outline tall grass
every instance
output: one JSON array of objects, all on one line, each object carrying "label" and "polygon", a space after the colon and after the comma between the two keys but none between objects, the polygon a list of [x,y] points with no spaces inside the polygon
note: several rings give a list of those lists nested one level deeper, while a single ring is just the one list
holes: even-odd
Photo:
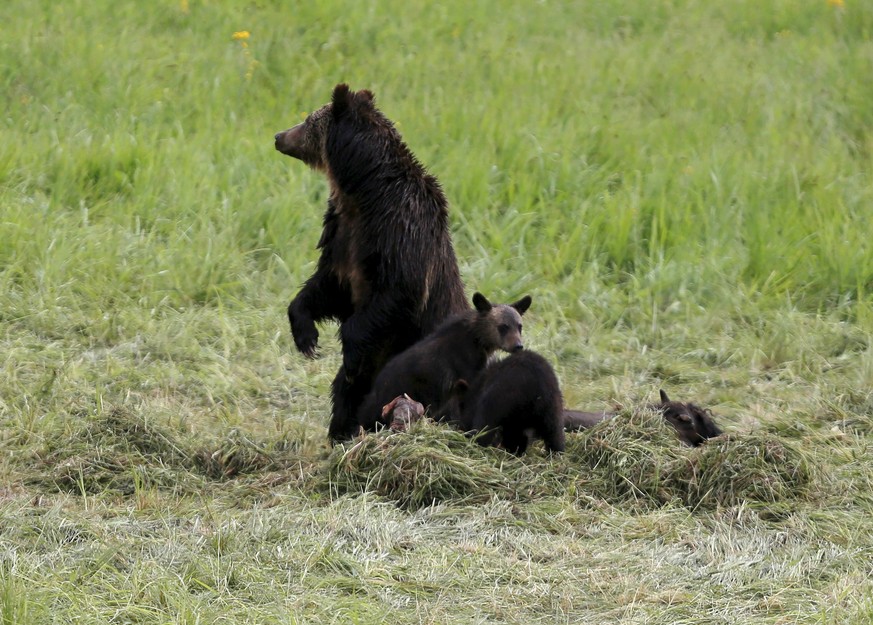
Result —
[{"label": "tall grass", "polygon": [[[3,623],[94,622],[431,622],[866,623],[873,613],[870,438],[873,382],[872,112],[873,6],[854,0],[542,2],[309,2],[9,0],[0,5],[0,619]],[[326,101],[339,81],[375,91],[379,104],[447,192],[456,251],[468,290],[534,296],[526,343],[555,362],[568,404],[596,409],[624,406],[621,419],[572,438],[562,458],[533,453],[520,461],[424,423],[405,436],[378,434],[332,450],[325,442],[329,385],[340,359],[330,326],[322,331],[322,358],[309,362],[293,352],[283,308],[314,267],[327,186],[320,175],[274,151],[271,137]],[[672,396],[712,406],[729,436],[699,450],[681,449],[657,420],[633,410],[663,386]]]}]

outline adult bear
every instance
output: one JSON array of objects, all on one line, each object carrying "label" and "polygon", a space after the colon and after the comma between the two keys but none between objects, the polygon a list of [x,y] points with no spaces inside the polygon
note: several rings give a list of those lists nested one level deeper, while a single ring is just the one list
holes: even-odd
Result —
[{"label": "adult bear", "polygon": [[331,102],[309,115],[303,123],[275,135],[275,149],[324,173],[329,181],[330,193],[319,245],[321,253],[316,269],[287,308],[295,346],[307,357],[315,357],[318,338],[317,322],[332,318],[340,323],[343,363],[332,384],[332,416],[328,433],[333,441],[349,438],[356,428],[356,413],[376,374],[393,355],[397,354],[428,334],[450,315],[468,310],[450,235],[446,199],[436,178],[429,174],[404,143],[393,124],[375,107],[373,94],[367,90],[352,92],[345,83],[335,86]]}]

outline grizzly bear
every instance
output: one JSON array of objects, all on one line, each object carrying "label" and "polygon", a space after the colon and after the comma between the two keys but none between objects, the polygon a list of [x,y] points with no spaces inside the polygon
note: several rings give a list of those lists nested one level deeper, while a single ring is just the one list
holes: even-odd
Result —
[{"label": "grizzly bear", "polygon": [[447,401],[455,381],[461,378],[471,379],[486,366],[489,356],[499,349],[509,352],[522,350],[522,316],[530,306],[531,299],[528,295],[510,305],[493,305],[483,294],[475,293],[472,299],[474,309],[450,318],[433,333],[391,359],[376,377],[372,389],[363,402],[358,413],[358,424],[366,430],[373,430],[379,423],[386,425],[382,409],[396,397],[405,394],[426,407],[438,408]]},{"label": "grizzly bear", "polygon": [[456,382],[450,399],[445,408],[446,417],[464,431],[477,433],[476,441],[483,446],[501,446],[507,451],[516,455],[524,454],[532,440],[542,439],[547,449],[553,452],[562,452],[565,448],[563,402],[558,379],[552,367],[544,357],[532,351],[514,353],[500,361],[490,365],[468,384],[464,378]]},{"label": "grizzly bear", "polygon": [[[722,431],[713,418],[710,410],[702,408],[693,403],[672,401],[664,390],[660,390],[660,402],[646,405],[646,409],[661,413],[666,421],[673,426],[680,441],[689,446],[699,446],[709,439],[721,435]],[[587,429],[607,419],[613,418],[617,412],[589,412],[574,410],[565,410],[563,416],[565,430],[569,432]]]},{"label": "grizzly bear", "polygon": [[275,135],[275,149],[324,173],[329,183],[329,197],[318,247],[321,251],[317,266],[287,309],[295,346],[307,357],[315,357],[319,333],[315,324],[324,320],[338,320],[343,362],[332,384],[332,413],[328,436],[335,441],[349,437],[355,431],[357,410],[378,372],[389,359],[434,330],[445,318],[468,309],[450,236],[446,199],[436,178],[429,174],[403,142],[394,125],[375,106],[373,94],[369,90],[353,91],[343,83],[334,88],[331,102],[309,115],[304,122]]}]

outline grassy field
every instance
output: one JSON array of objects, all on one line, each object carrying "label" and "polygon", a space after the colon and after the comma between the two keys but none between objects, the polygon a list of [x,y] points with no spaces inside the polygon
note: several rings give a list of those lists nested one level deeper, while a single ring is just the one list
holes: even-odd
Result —
[{"label": "grassy field", "polygon": [[[203,0],[6,0],[0,11],[0,623],[549,623],[870,623],[873,608],[873,4],[856,0],[537,2],[306,2]],[[535,302],[526,318],[527,345],[554,361],[569,405],[593,410],[654,400],[659,387],[712,408],[727,435],[699,449],[682,449],[655,416],[627,409],[616,421],[570,437],[566,454],[551,459],[538,448],[521,460],[471,444],[461,434],[424,423],[401,435],[373,435],[333,449],[326,443],[329,383],[341,361],[332,327],[322,328],[322,358],[308,362],[293,350],[284,307],[313,268],[327,188],[323,177],[273,150],[273,135],[326,101],[339,81],[372,90],[413,151],[441,181],[450,200],[454,241],[466,287],[505,301],[530,292]]]}]

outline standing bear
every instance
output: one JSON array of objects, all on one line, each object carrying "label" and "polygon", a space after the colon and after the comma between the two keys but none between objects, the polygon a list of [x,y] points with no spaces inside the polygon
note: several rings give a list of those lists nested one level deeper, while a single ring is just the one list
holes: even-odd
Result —
[{"label": "standing bear", "polygon": [[336,85],[330,102],[308,116],[304,122],[275,135],[275,149],[324,173],[329,183],[329,197],[318,247],[322,251],[316,268],[287,309],[295,345],[306,357],[314,357],[319,334],[315,323],[329,319],[338,321],[344,361],[332,384],[332,415],[328,435],[335,441],[351,437],[357,426],[357,410],[377,374],[389,359],[435,329],[445,318],[468,309],[450,236],[446,199],[436,178],[428,173],[404,143],[391,121],[376,108],[373,95],[369,90],[351,91],[345,83]]}]

